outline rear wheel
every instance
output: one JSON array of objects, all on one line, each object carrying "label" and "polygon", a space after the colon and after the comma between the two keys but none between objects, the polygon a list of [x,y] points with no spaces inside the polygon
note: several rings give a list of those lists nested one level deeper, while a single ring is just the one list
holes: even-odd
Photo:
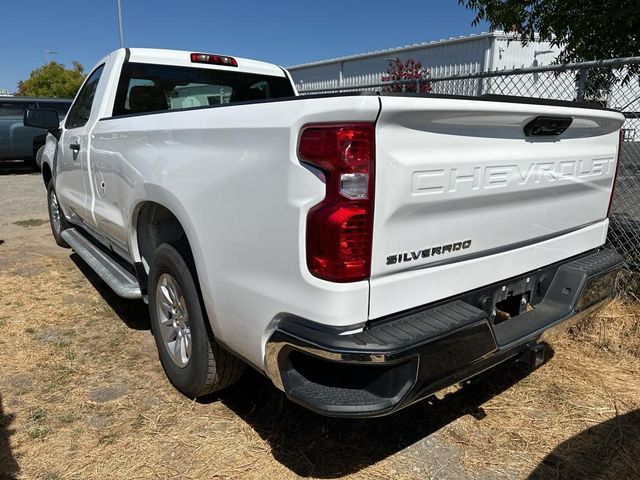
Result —
[{"label": "rear wheel", "polygon": [[184,242],[175,245],[163,244],[156,250],[150,270],[149,281],[149,303],[151,326],[161,363],[170,382],[182,393],[193,398],[209,394],[229,386],[240,377],[244,367],[242,362],[217,344],[210,330],[206,316],[201,303],[190,252]]},{"label": "rear wheel", "polygon": [[69,248],[69,246],[61,236],[62,231],[70,227],[60,207],[56,192],[52,180],[50,180],[47,186],[47,196],[49,217],[52,233],[57,244],[62,247]]}]

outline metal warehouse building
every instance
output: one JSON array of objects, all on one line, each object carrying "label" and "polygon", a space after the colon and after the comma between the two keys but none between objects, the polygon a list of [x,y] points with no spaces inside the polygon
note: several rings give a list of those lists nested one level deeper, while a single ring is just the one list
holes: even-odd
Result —
[{"label": "metal warehouse building", "polygon": [[[597,66],[581,67],[581,63],[558,70],[558,65],[551,66],[561,50],[545,41],[535,41],[523,46],[514,34],[495,31],[435,41],[319,61],[288,67],[300,93],[331,92],[338,90],[375,89],[380,83],[390,62],[397,59],[404,63],[409,59],[419,60],[428,71],[432,93],[463,95],[495,94],[566,100],[585,100],[627,112],[627,121],[625,125],[625,139],[640,141],[640,85],[636,80],[628,82],[618,82],[608,86],[593,84],[587,80],[590,71],[596,71]],[[615,76],[625,76],[625,68]]]},{"label": "metal warehouse building", "polygon": [[[428,70],[431,77],[439,77],[460,74],[478,73],[489,71],[551,64],[559,52],[559,47],[552,47],[549,42],[532,42],[524,46],[511,34],[499,31],[476,34],[354,55],[292,66],[289,69],[300,91],[352,86],[380,82],[390,60],[398,59],[403,62],[410,58],[421,62]],[[457,90],[464,89],[463,85],[458,85]],[[457,91],[452,93],[473,93],[471,92]]]}]

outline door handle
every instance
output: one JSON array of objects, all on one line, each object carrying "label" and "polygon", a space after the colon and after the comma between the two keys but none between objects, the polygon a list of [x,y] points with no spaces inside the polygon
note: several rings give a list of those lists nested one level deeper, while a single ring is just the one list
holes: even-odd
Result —
[{"label": "door handle", "polygon": [[80,144],[78,143],[71,143],[69,146],[70,149],[75,152],[79,152],[80,148]]}]

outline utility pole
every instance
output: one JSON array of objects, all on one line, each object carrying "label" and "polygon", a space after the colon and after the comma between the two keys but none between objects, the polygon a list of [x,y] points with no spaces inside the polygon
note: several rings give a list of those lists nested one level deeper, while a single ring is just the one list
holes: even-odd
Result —
[{"label": "utility pole", "polygon": [[121,0],[117,0],[117,4],[118,22],[119,32],[120,48],[124,48],[124,39],[122,21],[122,17]]}]

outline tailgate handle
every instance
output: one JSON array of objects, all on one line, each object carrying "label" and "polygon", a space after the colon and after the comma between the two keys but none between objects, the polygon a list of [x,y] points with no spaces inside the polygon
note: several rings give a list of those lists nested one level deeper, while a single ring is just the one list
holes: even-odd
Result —
[{"label": "tailgate handle", "polygon": [[527,137],[536,136],[558,136],[568,129],[571,124],[573,119],[570,117],[559,117],[539,116],[534,119],[525,125],[523,129],[525,134]]}]

